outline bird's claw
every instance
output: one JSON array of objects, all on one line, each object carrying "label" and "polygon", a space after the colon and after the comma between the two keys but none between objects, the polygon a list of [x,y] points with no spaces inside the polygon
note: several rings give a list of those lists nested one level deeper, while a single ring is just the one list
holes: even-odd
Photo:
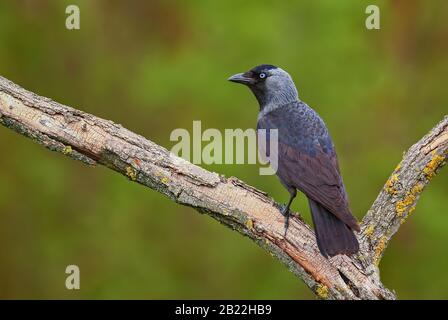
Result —
[{"label": "bird's claw", "polygon": [[281,214],[286,218],[285,221],[285,230],[284,237],[286,237],[287,232],[289,225],[289,220],[291,213],[289,207],[286,205],[284,205],[280,211]]},{"label": "bird's claw", "polygon": [[289,214],[289,210],[290,211],[288,207],[286,206],[288,205],[280,205],[280,213],[284,216],[286,217],[286,214]]}]

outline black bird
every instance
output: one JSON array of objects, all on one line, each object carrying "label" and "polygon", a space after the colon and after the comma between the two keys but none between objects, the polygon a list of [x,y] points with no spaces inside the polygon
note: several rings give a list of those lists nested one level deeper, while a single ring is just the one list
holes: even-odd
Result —
[{"label": "black bird", "polygon": [[[281,182],[290,193],[290,200],[281,213],[286,216],[285,235],[288,227],[290,206],[297,193],[297,189],[304,193],[308,199],[316,234],[317,242],[320,252],[326,257],[341,254],[355,254],[359,249],[359,244],[352,230],[360,231],[358,223],[351,213],[349,208],[347,196],[341,175],[334,146],[328,131],[323,121],[317,113],[306,104],[299,99],[297,90],[293,81],[289,74],[280,68],[270,65],[260,65],[246,72],[233,75],[227,80],[243,84],[249,87],[258,101],[260,108],[257,126],[257,130],[264,129],[268,132],[272,129],[278,129],[278,163],[277,174]],[[267,146],[269,146],[269,135],[267,135]]]}]

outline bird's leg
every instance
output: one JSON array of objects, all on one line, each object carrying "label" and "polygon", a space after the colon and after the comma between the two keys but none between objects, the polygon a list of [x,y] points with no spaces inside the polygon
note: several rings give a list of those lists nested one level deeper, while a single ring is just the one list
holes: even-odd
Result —
[{"label": "bird's leg", "polygon": [[285,230],[284,237],[286,237],[287,231],[289,226],[290,208],[292,202],[296,196],[297,192],[296,193],[296,189],[291,189],[290,191],[289,189],[291,195],[289,200],[286,206],[281,210],[281,214],[286,217],[285,224]]}]

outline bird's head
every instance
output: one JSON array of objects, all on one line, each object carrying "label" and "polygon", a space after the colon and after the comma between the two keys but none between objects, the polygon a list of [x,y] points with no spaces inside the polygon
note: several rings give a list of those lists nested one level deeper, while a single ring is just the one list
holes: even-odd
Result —
[{"label": "bird's head", "polygon": [[282,69],[272,65],[263,64],[255,67],[246,72],[233,75],[227,80],[237,83],[243,84],[249,87],[254,94],[258,101],[261,109],[270,104],[282,105],[288,103],[298,100],[298,94],[294,83],[290,75]]}]

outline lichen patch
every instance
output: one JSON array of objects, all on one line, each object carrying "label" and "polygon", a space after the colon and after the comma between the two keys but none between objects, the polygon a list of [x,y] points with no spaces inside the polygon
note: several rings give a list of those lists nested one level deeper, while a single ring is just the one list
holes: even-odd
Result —
[{"label": "lichen patch", "polygon": [[133,181],[135,181],[137,177],[137,173],[131,166],[127,166],[126,169],[126,175]]},{"label": "lichen patch", "polygon": [[435,151],[431,153],[433,157],[423,170],[424,173],[429,180],[431,180],[436,174],[437,170],[442,164],[445,161],[446,157],[438,154]]},{"label": "lichen patch", "polygon": [[327,299],[328,297],[329,291],[328,287],[322,284],[318,284],[316,289],[315,291],[318,297],[322,299]]}]

